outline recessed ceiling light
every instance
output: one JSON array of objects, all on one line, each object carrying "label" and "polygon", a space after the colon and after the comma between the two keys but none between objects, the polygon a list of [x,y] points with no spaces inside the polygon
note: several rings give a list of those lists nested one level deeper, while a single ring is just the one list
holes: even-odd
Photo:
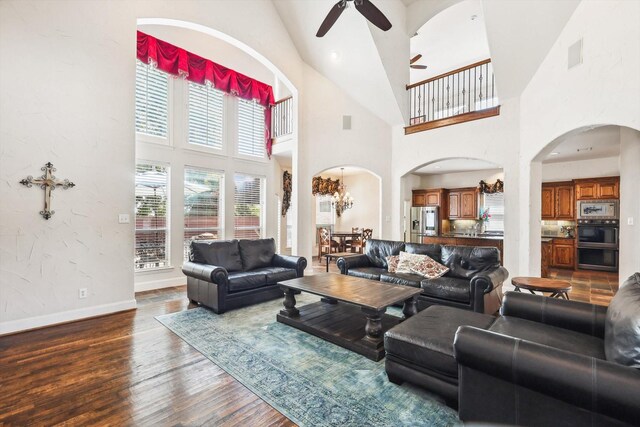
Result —
[{"label": "recessed ceiling light", "polygon": [[559,152],[552,152],[548,155],[554,156],[559,155]]},{"label": "recessed ceiling light", "polygon": [[330,58],[335,61],[339,59],[339,55],[338,52],[334,51],[330,51],[329,54]]},{"label": "recessed ceiling light", "polygon": [[441,169],[441,166],[437,166],[436,164],[435,169]]},{"label": "recessed ceiling light", "polygon": [[475,14],[473,16],[472,14],[470,19],[473,21],[474,21],[476,20],[478,16]]}]

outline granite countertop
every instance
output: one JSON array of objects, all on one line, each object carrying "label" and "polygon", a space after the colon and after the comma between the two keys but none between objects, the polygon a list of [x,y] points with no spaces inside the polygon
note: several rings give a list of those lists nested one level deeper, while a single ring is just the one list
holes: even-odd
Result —
[{"label": "granite countertop", "polygon": [[502,240],[505,238],[501,235],[494,235],[488,234],[473,236],[461,234],[447,233],[449,234],[444,234],[439,237],[458,238],[476,239],[497,240]]},{"label": "granite countertop", "polygon": [[558,236],[541,236],[541,240],[543,243],[550,242],[555,239],[573,240],[575,239],[574,237]]}]

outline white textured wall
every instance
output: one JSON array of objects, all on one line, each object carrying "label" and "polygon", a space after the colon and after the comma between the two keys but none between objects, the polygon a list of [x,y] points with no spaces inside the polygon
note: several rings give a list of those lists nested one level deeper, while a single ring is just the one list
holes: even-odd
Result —
[{"label": "white textured wall", "polygon": [[380,235],[380,180],[375,176],[368,173],[360,173],[360,174],[345,176],[344,181],[348,191],[354,199],[354,206],[350,209],[344,212],[340,218],[337,218],[336,225],[336,230],[343,231],[350,231],[353,227],[370,228],[373,230],[373,236],[377,239]]},{"label": "white textured wall", "polygon": [[462,172],[427,175],[421,176],[421,188],[427,189],[432,188],[457,188],[478,186],[479,182],[483,180],[488,183],[494,183],[497,179],[504,180],[504,174],[502,170],[494,169],[490,170],[485,170]]},{"label": "white textured wall", "polygon": [[[314,230],[315,218],[312,211],[313,199],[311,192],[311,182],[313,177],[328,169],[343,166],[355,166],[366,169],[380,177],[382,184],[382,201],[391,200],[391,179],[390,171],[391,131],[390,126],[340,91],[338,87],[309,67],[304,67],[305,92],[301,96],[301,108],[299,156],[299,188],[297,206],[299,210],[298,227],[302,231],[299,236],[299,254],[310,257],[316,236],[303,230]],[[390,228],[385,216],[391,215],[391,206],[383,202],[381,208],[382,226],[378,235],[384,238],[390,235]],[[352,129],[342,130],[342,115],[352,115]]]},{"label": "white textured wall", "polygon": [[[621,128],[620,185],[620,267],[619,274],[621,283],[633,274],[640,271],[640,167],[640,132],[627,128]],[[629,219],[633,220],[633,225],[629,225]]]},{"label": "white textured wall", "polygon": [[[89,3],[23,2],[2,1],[0,7],[0,170],[0,333],[65,320],[79,316],[135,307],[133,288],[133,224],[118,224],[118,213],[132,213],[133,202],[134,128],[134,86],[135,18],[124,19],[115,8],[98,6],[99,14]],[[25,188],[17,182],[28,175],[39,176],[41,167],[50,160],[58,170],[55,176],[72,180],[77,186],[66,191],[57,189],[52,196],[53,217],[46,222],[38,213],[43,207],[43,191],[38,188]],[[78,299],[78,288],[88,288],[87,299]]]},{"label": "white textured wall", "polygon": [[[593,0],[580,3],[521,96],[520,166],[521,174],[521,198],[519,212],[523,229],[528,229],[530,233],[523,233],[520,245],[521,274],[540,274],[540,247],[538,239],[540,232],[540,191],[541,175],[535,171],[538,167],[532,164],[532,159],[541,158],[554,149],[552,142],[568,132],[590,126],[611,124],[640,129],[640,65],[640,2],[619,0]],[[583,63],[571,69],[567,69],[567,48],[583,38]]]},{"label": "white textured wall", "polygon": [[604,158],[554,163],[546,163],[542,164],[542,182],[565,181],[575,179],[603,177],[616,176],[620,176],[620,156]]}]

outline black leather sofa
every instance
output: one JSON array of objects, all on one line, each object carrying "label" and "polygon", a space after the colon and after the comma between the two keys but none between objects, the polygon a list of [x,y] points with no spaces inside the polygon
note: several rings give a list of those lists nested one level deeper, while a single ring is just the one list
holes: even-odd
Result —
[{"label": "black leather sofa", "polygon": [[182,270],[187,277],[187,296],[192,303],[201,304],[220,314],[228,310],[243,307],[283,296],[283,292],[276,283],[281,281],[303,276],[308,261],[303,257],[286,256],[275,254],[275,240],[270,239],[217,241],[209,240],[193,240],[190,244],[189,262],[184,263]]},{"label": "black leather sofa", "polygon": [[[370,239],[366,243],[364,254],[337,259],[337,264],[342,274],[346,274],[384,282],[421,288],[422,292],[418,299],[418,310],[422,310],[431,305],[445,305],[485,313],[496,313],[500,306],[502,294],[501,287],[509,272],[500,265],[500,253],[497,248],[487,247],[452,246],[433,244],[422,244]],[[418,274],[388,273],[386,257],[390,255],[397,255],[402,251],[417,254],[425,254],[450,269],[444,276],[436,279],[426,279]]]},{"label": "black leather sofa", "polygon": [[[459,418],[464,421],[531,426],[561,425],[566,426],[607,426],[640,425],[640,284],[636,284],[635,296],[623,295],[622,288],[608,307],[613,310],[616,297],[627,299],[618,303],[626,306],[612,316],[605,307],[590,304],[512,292],[506,294],[500,316],[487,331],[464,325],[455,333],[454,354],[459,366]],[[637,361],[635,367],[614,363],[616,354],[625,351]],[[623,320],[625,316],[633,318],[632,323],[618,327],[617,333],[611,323]],[[622,351],[615,347],[620,344],[612,334],[622,335]]]}]

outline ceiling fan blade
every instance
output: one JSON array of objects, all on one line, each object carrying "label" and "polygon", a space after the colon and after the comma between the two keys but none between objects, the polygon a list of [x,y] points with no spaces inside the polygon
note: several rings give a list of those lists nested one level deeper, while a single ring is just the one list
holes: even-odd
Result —
[{"label": "ceiling fan blade", "polygon": [[426,69],[429,67],[425,65],[410,65],[411,68],[416,69]]},{"label": "ceiling fan blade", "polygon": [[357,10],[368,20],[373,24],[384,31],[389,30],[392,26],[392,25],[382,12],[374,5],[368,0],[355,0],[354,2]]},{"label": "ceiling fan blade", "polygon": [[317,32],[316,37],[323,37],[335,23],[339,17],[345,9],[345,0],[340,0],[334,5],[327,15],[319,28]]},{"label": "ceiling fan blade", "polygon": [[410,60],[410,64],[413,64],[422,58],[422,54],[418,54],[411,58]]}]

